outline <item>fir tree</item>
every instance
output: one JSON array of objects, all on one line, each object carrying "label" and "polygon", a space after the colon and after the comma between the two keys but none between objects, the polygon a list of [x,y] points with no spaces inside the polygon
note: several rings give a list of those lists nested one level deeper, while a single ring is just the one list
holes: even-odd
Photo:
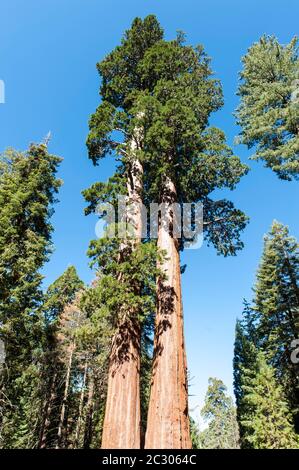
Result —
[{"label": "fir tree", "polygon": [[256,359],[255,369],[244,369],[243,390],[244,388],[244,404],[246,405],[248,412],[241,420],[242,425],[246,431],[247,436],[246,439],[255,449],[279,449],[298,448],[299,444],[298,437],[294,431],[291,414],[290,414],[287,400],[285,398],[282,386],[277,383],[274,370],[267,362],[263,351],[258,351]]},{"label": "fir tree", "polygon": [[299,68],[298,41],[296,37],[287,45],[281,45],[274,36],[264,36],[251,47],[243,59],[243,69],[240,75],[240,83],[238,93],[241,98],[241,102],[237,112],[237,123],[241,126],[240,141],[250,148],[256,145],[256,154],[251,158],[263,160],[266,166],[272,169],[280,178],[289,180],[298,179],[299,171],[299,121],[298,86]]},{"label": "fir tree", "polygon": [[57,168],[61,159],[48,153],[47,147],[44,143],[30,146],[27,152],[21,153],[11,149],[1,155],[0,170],[0,310],[1,337],[5,345],[6,358],[1,377],[1,395],[4,399],[1,420],[1,447],[35,447],[38,439],[37,423],[40,398],[37,394],[39,370],[37,365],[42,349],[43,322],[38,310],[42,300],[41,280],[40,269],[47,260],[51,250],[51,234],[53,229],[50,220],[53,210],[52,206],[55,201],[55,196],[61,183],[56,177]]},{"label": "fir tree", "polygon": [[[242,447],[254,447],[258,445],[258,434],[260,428],[256,428],[255,442],[251,437],[252,430],[250,426],[254,419],[254,414],[252,402],[248,397],[248,384],[258,380],[257,375],[262,366],[257,359],[260,350],[264,352],[260,360],[265,362],[266,373],[273,376],[272,392],[276,397],[278,388],[283,396],[283,413],[287,412],[287,422],[295,425],[298,430],[298,365],[291,362],[291,345],[293,340],[298,337],[298,278],[299,272],[298,245],[296,240],[289,236],[288,228],[274,221],[270,231],[265,237],[263,254],[257,274],[257,278],[254,290],[254,298],[252,304],[245,303],[242,321],[237,321],[234,362],[234,384]],[[274,408],[273,402],[269,404],[269,409]],[[268,394],[268,400],[275,400]],[[266,380],[265,376],[261,375],[261,380]]]},{"label": "fir tree", "polygon": [[201,448],[220,449],[235,449],[239,448],[239,434],[238,425],[236,417],[236,410],[233,404],[231,397],[227,396],[226,391],[227,389],[221,380],[214,378],[210,378],[204,406],[201,411],[201,415],[208,423],[208,427],[200,433],[199,439]]},{"label": "fir tree", "polygon": [[245,397],[244,380],[244,370],[255,372],[256,364],[257,346],[256,348],[257,338],[255,328],[255,313],[248,302],[245,301],[242,320],[237,320],[235,332],[234,357],[233,361],[234,379],[234,392],[236,400],[237,410],[237,418],[239,426],[240,438],[240,443],[242,448],[252,448],[252,443],[247,440],[248,430],[243,425],[243,421],[250,415],[250,411],[244,397]]},{"label": "fir tree", "polygon": [[253,307],[258,321],[257,334],[259,343],[266,353],[267,361],[274,367],[276,376],[283,387],[285,394],[289,401],[297,431],[299,428],[299,372],[298,365],[291,362],[291,342],[299,337],[299,253],[297,240],[290,236],[288,228],[274,220],[270,232],[265,237],[263,254],[257,274]]},{"label": "fir tree", "polygon": [[43,313],[48,324],[55,325],[66,305],[72,303],[75,299],[77,293],[84,288],[84,282],[80,279],[74,266],[69,266],[62,275],[49,286],[44,297],[43,308],[42,306]]}]

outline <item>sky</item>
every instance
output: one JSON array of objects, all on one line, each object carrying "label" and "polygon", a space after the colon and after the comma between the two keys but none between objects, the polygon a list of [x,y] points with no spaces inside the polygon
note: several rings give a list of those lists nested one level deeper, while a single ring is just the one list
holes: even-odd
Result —
[{"label": "sky", "polygon": [[55,229],[53,240],[56,249],[43,270],[45,287],[51,283],[71,264],[75,265],[81,278],[88,284],[94,277],[86,253],[90,239],[95,237],[95,217],[84,217],[84,202],[81,191],[100,179],[104,182],[113,171],[113,161],[108,158],[95,168],[88,158],[85,142],[88,131],[88,119],[99,103],[99,78],[95,65],[119,43],[124,30],[129,28],[134,17],[156,14],[164,29],[167,40],[173,38],[178,30],[186,32],[188,45],[203,44],[211,59],[215,76],[222,81],[225,106],[211,118],[211,123],[223,129],[234,152],[252,168],[233,192],[222,191],[221,197],[228,197],[250,217],[250,222],[242,237],[246,247],[236,257],[226,258],[216,255],[214,248],[205,246],[197,250],[186,250],[182,256],[182,263],[188,264],[183,279],[183,295],[188,366],[191,378],[190,405],[192,415],[198,420],[209,377],[214,376],[222,379],[232,394],[232,364],[235,320],[241,314],[243,298],[250,299],[256,271],[262,250],[263,238],[274,218],[289,226],[291,234],[299,238],[299,224],[298,211],[299,183],[281,181],[260,163],[248,160],[251,154],[244,146],[233,144],[238,131],[233,114],[238,102],[236,92],[242,57],[253,42],[265,33],[276,35],[281,43],[288,43],[298,32],[299,0],[245,0],[183,0],[25,0],[2,0],[0,6],[0,78],[5,84],[5,103],[0,105],[0,153],[10,146],[24,151],[31,142],[39,142],[51,131],[50,152],[64,157],[59,173],[64,182],[52,221]]}]

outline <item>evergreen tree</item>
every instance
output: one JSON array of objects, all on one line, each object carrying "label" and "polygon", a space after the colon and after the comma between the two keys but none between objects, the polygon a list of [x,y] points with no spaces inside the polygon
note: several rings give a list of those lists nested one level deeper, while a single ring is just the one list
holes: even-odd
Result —
[{"label": "evergreen tree", "polygon": [[299,337],[299,253],[297,240],[289,235],[288,228],[274,220],[269,234],[265,236],[263,253],[257,275],[257,279],[255,287],[254,306],[258,322],[257,333],[259,344],[265,351],[267,360],[274,368],[277,379],[281,384],[289,401],[297,431],[299,431],[299,372],[298,365],[291,362],[291,342]]},{"label": "evergreen tree", "polygon": [[4,366],[1,372],[1,399],[3,404],[1,419],[1,447],[34,447],[38,438],[37,426],[40,397],[36,396],[39,378],[38,361],[42,350],[43,322],[38,310],[42,300],[41,280],[40,269],[47,260],[51,250],[51,234],[53,229],[49,219],[53,211],[52,206],[55,201],[55,196],[61,183],[56,177],[57,168],[61,159],[50,154],[45,144],[32,144],[26,152],[21,153],[11,149],[2,154],[0,162],[0,330],[0,336],[4,343],[6,356]]},{"label": "evergreen tree", "polygon": [[44,297],[44,300],[42,309],[46,320],[49,325],[54,325],[56,324],[66,305],[71,304],[75,299],[77,293],[84,288],[84,282],[80,279],[74,266],[69,266],[62,275],[49,286]]},{"label": "evergreen tree", "polygon": [[237,320],[235,334],[234,357],[233,361],[234,379],[234,392],[236,400],[237,410],[237,418],[239,426],[240,438],[240,443],[242,448],[252,448],[252,443],[247,439],[248,431],[243,425],[243,421],[250,415],[250,410],[245,400],[244,377],[244,370],[251,371],[254,373],[256,366],[257,347],[256,346],[257,340],[255,328],[255,321],[256,323],[255,313],[248,302],[245,301],[242,320]]},{"label": "evergreen tree", "polygon": [[[159,24],[154,16],[148,16],[143,21],[138,18],[134,19],[131,29],[126,32],[120,46],[116,47],[97,67],[102,79],[101,93],[103,101],[91,118],[89,123],[90,131],[87,142],[90,157],[95,164],[107,154],[116,152],[122,159],[116,173],[109,181],[107,185],[98,183],[84,193],[90,204],[89,212],[95,210],[97,204],[102,201],[115,201],[116,194],[123,194],[132,210],[126,214],[135,236],[135,243],[118,242],[113,244],[114,251],[118,253],[116,261],[126,267],[125,260],[141,241],[143,229],[143,223],[141,209],[143,186],[143,165],[140,157],[143,136],[140,127],[140,113],[135,114],[132,108],[138,94],[144,87],[138,66],[147,49],[161,38],[163,33]],[[122,305],[117,313],[117,326],[111,352],[108,379],[108,387],[102,446],[110,448],[140,448],[140,433],[141,421],[140,398],[141,327],[139,319],[140,315],[131,304],[126,311]],[[115,141],[113,131],[119,131],[124,137],[119,141]],[[116,412],[115,403],[122,403],[121,412]],[[114,280],[118,283],[123,282],[123,273],[118,274],[122,277]],[[97,245],[98,253],[107,248]],[[126,422],[128,429],[120,432]],[[107,242],[108,250],[111,250],[111,244]],[[151,259],[151,251],[147,256]],[[135,287],[135,297],[138,294]],[[145,258],[146,253],[142,247]]]},{"label": "evergreen tree", "polygon": [[[105,419],[103,425],[102,446],[108,440],[118,446],[120,441],[124,443],[125,448],[129,448],[133,439],[133,445],[137,447],[137,443],[128,432],[129,425],[125,422],[127,402],[118,410],[121,415],[117,417],[121,425],[118,436],[111,435],[112,430],[107,423],[107,408],[109,414],[123,402],[118,402],[114,396],[108,397],[112,387],[109,383],[109,376],[116,381],[116,376],[112,375],[112,371],[119,372],[119,367],[126,375],[118,375],[119,387],[124,387],[124,382],[131,376],[130,388],[139,396],[139,380],[135,381],[136,376],[132,377],[128,368],[131,364],[135,367],[139,360],[143,367],[141,374],[141,393],[144,400],[142,404],[142,414],[136,430],[137,423],[133,423],[139,438],[143,437],[141,427],[141,417],[144,424],[148,397],[150,358],[150,352],[149,335],[152,330],[152,319],[155,306],[155,281],[158,271],[156,266],[157,254],[155,245],[151,243],[139,244],[132,249],[127,241],[126,248],[123,258],[119,256],[119,240],[104,237],[92,243],[89,253],[97,270],[97,282],[95,287],[91,290],[92,300],[88,309],[97,306],[105,317],[113,333],[110,350]],[[125,387],[120,393],[125,397],[128,391]],[[138,328],[138,335],[132,325]],[[140,377],[140,365],[137,373]],[[130,415],[130,422],[135,417]],[[113,410],[108,409],[112,404]],[[137,352],[141,355],[136,357]]]},{"label": "evergreen tree", "polygon": [[65,369],[65,363],[62,359],[65,347],[62,343],[62,325],[63,315],[67,307],[74,304],[77,295],[85,286],[78,276],[74,266],[70,266],[66,270],[55,282],[48,287],[42,309],[42,313],[45,321],[44,328],[44,334],[43,355],[41,359],[42,365],[42,374],[39,393],[43,397],[41,409],[40,435],[38,447],[42,448],[47,447],[55,447],[57,443],[57,430],[59,419],[59,411],[62,405],[62,387],[64,383]]},{"label": "evergreen tree", "polygon": [[[208,196],[214,189],[225,187],[233,189],[247,169],[231,152],[221,131],[214,128],[207,129],[209,114],[220,107],[222,99],[219,83],[212,78],[208,60],[201,47],[195,48],[185,46],[181,33],[175,41],[162,41],[162,31],[156,19],[151,16],[144,20],[136,19],[122,42],[98,67],[103,80],[101,91],[103,101],[90,121],[90,132],[87,142],[90,157],[96,162],[108,153],[115,152],[121,156],[121,163],[116,174],[106,185],[97,183],[85,195],[90,203],[89,211],[94,211],[98,202],[115,200],[116,190],[128,196],[130,201],[149,203],[153,201],[166,204],[166,222],[159,226],[158,247],[168,260],[158,266],[163,272],[157,285],[158,308],[154,360],[154,369],[146,443],[146,447],[190,447],[186,370],[181,305],[180,266],[178,250],[183,244],[165,229],[165,225],[173,226],[171,206],[173,202],[203,202],[205,207],[207,237],[223,255],[234,254],[243,246],[238,235],[246,224],[246,217],[227,200],[214,201]],[[107,410],[112,411],[107,420],[107,441],[104,433],[104,446],[124,446],[119,442],[114,442],[122,437],[118,432],[120,419],[129,422],[125,418],[127,406],[131,406],[126,398],[129,394],[135,397],[136,409],[139,402],[136,392],[137,373],[134,363],[131,372],[122,373],[120,366],[109,375],[115,377],[108,389]],[[123,414],[117,417],[109,400],[118,396],[117,401],[125,403]],[[124,444],[138,446],[139,439],[135,429],[138,418],[134,419],[131,431],[126,434],[132,436],[134,443]],[[136,211],[132,222],[141,234],[140,212]],[[130,356],[139,358],[139,341],[131,341],[131,347],[137,346]],[[161,434],[156,425],[165,421],[169,432]],[[115,141],[115,130],[123,132],[124,141]],[[134,329],[130,328],[129,335],[122,333],[122,337],[138,337]],[[129,383],[125,386],[122,376],[130,378]],[[178,376],[174,377],[173,370],[178,370]],[[167,342],[171,349],[164,347]],[[134,389],[129,393],[129,386]]]},{"label": "evergreen tree", "polygon": [[[120,154],[121,162],[116,173],[106,184],[97,183],[84,194],[90,203],[89,211],[95,211],[98,202],[115,200],[116,193],[125,194],[134,207],[131,223],[139,240],[143,231],[142,216],[139,209],[141,202],[148,204],[153,201],[166,204],[166,225],[173,226],[171,206],[173,202],[204,202],[207,221],[207,237],[224,255],[233,254],[243,246],[238,235],[246,224],[246,217],[227,200],[214,201],[208,196],[214,189],[226,187],[233,189],[247,169],[231,151],[225,142],[224,134],[219,129],[207,128],[209,115],[221,106],[222,98],[219,82],[211,78],[209,61],[201,47],[195,48],[185,46],[182,33],[175,41],[162,41],[163,33],[155,17],[149,16],[145,20],[135,19],[130,30],[126,32],[121,44],[98,65],[102,81],[101,93],[103,101],[90,120],[90,131],[87,141],[90,158],[96,163],[108,153]],[[146,447],[191,447],[187,397],[186,364],[182,324],[179,249],[182,243],[166,232],[164,224],[159,224],[158,248],[168,261],[158,266],[163,272],[157,285],[158,308],[154,362],[154,371],[146,443]],[[138,367],[140,356],[139,325],[130,323],[125,326],[130,331],[124,332],[124,325],[120,324],[118,328],[122,338],[130,338],[131,357],[137,360],[124,362],[126,370],[122,372],[122,365],[111,362],[108,391],[106,427],[104,424],[103,447],[139,446],[140,439],[137,422],[139,422]],[[124,437],[119,433],[120,421],[127,422],[131,420],[131,429]],[[112,400],[124,403],[122,414],[116,415]],[[165,428],[172,431],[162,436],[156,425],[167,420]],[[134,397],[134,416],[126,417],[127,410],[132,408],[127,396]],[[120,442],[121,438],[131,436],[131,442]],[[117,140],[115,130],[123,134],[123,139]],[[178,376],[174,377],[172,370],[178,370]],[[168,324],[173,328],[162,328],[163,324]],[[170,319],[169,305],[174,313]],[[157,354],[157,350],[164,350],[163,355]],[[164,341],[172,347],[165,349]],[[174,411],[168,410],[169,405]]]},{"label": "evergreen tree", "polygon": [[89,288],[85,288],[83,283],[79,278],[74,267],[71,266],[48,288],[43,313],[47,320],[46,329],[46,340],[44,348],[42,381],[39,392],[43,398],[42,404],[39,448],[97,448],[101,437],[107,381],[108,358],[113,330],[106,307],[102,305],[98,282]]},{"label": "evergreen tree", "polygon": [[239,434],[238,425],[236,417],[236,410],[233,404],[231,397],[227,396],[226,391],[227,389],[221,380],[214,378],[210,378],[204,406],[201,411],[201,415],[208,423],[208,427],[200,433],[199,439],[201,448],[220,449],[235,449],[239,448]]},{"label": "evergreen tree", "polygon": [[200,447],[200,433],[197,425],[195,421],[191,416],[190,418],[190,432],[192,445],[192,449],[199,449]]},{"label": "evergreen tree", "polygon": [[244,369],[243,390],[244,388],[244,404],[246,405],[248,412],[241,420],[242,425],[246,431],[246,438],[253,448],[258,449],[277,449],[298,448],[299,444],[298,437],[294,431],[292,420],[287,401],[285,398],[282,386],[277,383],[273,367],[267,364],[264,352],[258,351],[256,359],[255,369]]},{"label": "evergreen tree", "polygon": [[[270,435],[268,443],[259,444],[259,428],[255,428],[255,439],[252,438],[253,421],[260,419],[257,411],[253,411],[253,402],[248,396],[248,382],[253,389],[258,380],[266,381],[267,374],[273,376],[272,393],[275,397],[281,392],[283,396],[283,413],[287,413],[287,423],[291,417],[296,430],[298,429],[298,365],[291,362],[291,345],[293,340],[298,337],[298,314],[299,310],[298,295],[298,280],[299,270],[298,245],[296,240],[289,236],[288,228],[274,221],[270,231],[265,237],[263,254],[257,274],[252,305],[245,304],[242,321],[238,321],[236,327],[236,333],[234,363],[234,384],[242,447],[254,447],[259,445],[272,446]],[[270,394],[264,396],[264,400],[274,400]],[[259,351],[263,351],[263,356],[258,359]],[[274,408],[273,401],[269,405],[269,410]]]},{"label": "evergreen tree", "polygon": [[240,141],[250,148],[256,145],[256,154],[251,158],[263,160],[266,166],[272,169],[280,178],[289,180],[298,179],[299,171],[299,107],[297,98],[298,92],[299,63],[298,48],[298,41],[296,37],[287,45],[281,45],[274,36],[264,36],[251,47],[243,59],[243,69],[240,75],[241,81],[238,92],[241,102],[237,112],[237,123],[241,126]]},{"label": "evergreen tree", "polygon": [[144,178],[146,190],[145,199],[164,204],[163,221],[161,216],[158,228],[158,250],[166,255],[160,267],[162,274],[157,283],[157,309],[152,384],[145,447],[150,448],[191,448],[188,411],[186,360],[184,342],[179,250],[184,247],[186,240],[177,236],[172,229],[175,224],[174,204],[180,205],[184,202],[201,202],[204,206],[206,237],[223,255],[234,255],[242,246],[240,231],[246,226],[246,216],[228,200],[213,201],[209,194],[217,188],[233,189],[247,170],[226,144],[223,132],[218,129],[208,127],[209,115],[221,106],[222,98],[219,82],[212,78],[209,62],[201,46],[195,48],[185,45],[183,35],[179,34],[174,41],[159,41],[148,50],[140,64],[144,82],[148,88],[136,100],[134,113],[140,116],[139,125],[143,126],[144,144],[143,148]]}]

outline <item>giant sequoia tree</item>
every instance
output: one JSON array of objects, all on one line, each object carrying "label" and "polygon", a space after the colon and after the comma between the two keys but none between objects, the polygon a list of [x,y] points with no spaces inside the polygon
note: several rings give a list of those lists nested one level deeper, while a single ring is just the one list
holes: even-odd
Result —
[{"label": "giant sequoia tree", "polygon": [[227,146],[223,132],[208,125],[209,115],[221,106],[222,98],[219,82],[212,78],[209,60],[200,46],[194,48],[185,45],[183,37],[180,33],[176,39],[170,42],[160,41],[148,50],[140,66],[144,82],[147,87],[135,104],[136,112],[142,112],[140,121],[144,127],[144,169],[147,192],[146,196],[149,200],[165,204],[158,223],[158,249],[165,255],[159,267],[162,272],[157,284],[157,306],[152,382],[145,447],[150,448],[187,448],[191,446],[189,427],[185,347],[184,342],[179,250],[184,247],[185,240],[174,232],[175,216],[174,204],[181,205],[185,202],[201,202],[204,206],[206,237],[216,248],[219,253],[234,255],[242,246],[239,236],[246,223],[246,217],[227,200],[213,200],[209,194],[217,188],[233,189],[247,169]]},{"label": "giant sequoia tree", "polygon": [[[35,444],[37,418],[35,414],[40,397],[36,396],[38,385],[38,369],[36,365],[42,346],[42,321],[38,311],[42,298],[41,284],[42,276],[39,271],[47,259],[51,248],[51,238],[52,226],[50,222],[55,195],[61,183],[56,177],[57,167],[61,159],[48,153],[47,146],[43,144],[30,146],[27,152],[21,153],[11,149],[1,156],[0,169],[0,334],[5,346],[6,358],[1,377],[1,439],[4,446],[30,447]],[[32,401],[37,405],[32,408]]]},{"label": "giant sequoia tree", "polygon": [[[231,151],[226,144],[224,135],[220,130],[208,127],[209,114],[221,106],[222,100],[220,84],[211,77],[209,61],[201,47],[194,48],[185,46],[181,33],[175,41],[163,42],[161,29],[154,17],[148,17],[143,21],[136,19],[122,42],[98,67],[103,79],[101,91],[104,100],[90,120],[90,133],[87,141],[90,155],[94,162],[109,152],[115,152],[121,155],[121,164],[117,173],[107,185],[96,184],[85,194],[90,203],[90,210],[94,210],[97,202],[114,200],[117,190],[122,189],[122,194],[126,194],[129,201],[138,202],[132,206],[138,209],[141,200],[146,204],[151,202],[164,203],[165,210],[158,223],[158,252],[165,254],[158,264],[161,273],[157,285],[158,308],[156,317],[155,350],[145,447],[190,447],[185,350],[184,346],[179,251],[185,242],[171,233],[174,220],[172,204],[187,202],[203,202],[205,207],[207,237],[223,255],[234,254],[243,246],[238,236],[246,223],[246,217],[227,200],[214,201],[208,196],[216,187],[233,189],[247,169]],[[139,416],[138,381],[138,360],[127,360],[120,366],[114,359],[111,363],[106,413],[107,419],[107,440],[104,427],[104,446],[139,446]],[[135,210],[131,219],[133,227],[140,233],[141,219],[139,211]],[[128,357],[139,358],[139,342],[135,340],[130,347],[137,345]],[[124,331],[121,337],[136,338],[135,327]],[[121,442],[120,423],[126,426],[126,441]],[[114,130],[124,133],[124,141],[116,142]],[[121,413],[116,412],[115,403],[124,403]],[[130,372],[121,373],[124,368],[132,367]],[[121,323],[117,331],[124,330]],[[112,357],[118,357],[114,350]]]},{"label": "giant sequoia tree", "polygon": [[[114,152],[122,157],[116,176],[106,185],[96,184],[84,195],[91,204],[90,210],[94,210],[97,203],[105,201],[115,202],[117,193],[125,195],[127,203],[131,209],[127,216],[133,232],[134,241],[129,243],[123,240],[111,245],[108,240],[107,246],[117,254],[117,261],[122,267],[133,250],[137,250],[142,238],[143,225],[141,209],[143,186],[143,167],[141,158],[143,134],[140,125],[140,113],[135,113],[133,107],[139,93],[144,87],[138,67],[147,49],[160,39],[163,33],[155,17],[149,16],[143,22],[140,18],[135,19],[130,30],[126,32],[121,44],[97,66],[102,79],[101,93],[102,102],[90,120],[90,131],[87,142],[90,157],[95,164],[107,154]],[[108,381],[108,387],[102,446],[110,448],[140,448],[141,419],[140,412],[140,370],[141,338],[140,313],[135,305],[128,306],[125,298],[123,304],[115,313],[117,327],[112,344]],[[116,282],[125,286],[124,273],[116,269],[118,278]],[[135,298],[140,294],[138,282],[132,282]],[[116,142],[114,131],[122,133],[122,139]],[[98,253],[105,251],[104,246],[97,245]]]},{"label": "giant sequoia tree", "polygon": [[271,168],[281,179],[298,179],[299,171],[299,115],[298,86],[299,68],[298,41],[296,37],[288,45],[280,45],[275,37],[263,36],[260,41],[251,46],[243,59],[243,69],[240,75],[241,80],[238,93],[241,98],[241,102],[237,112],[237,123],[241,126],[240,141],[250,148],[256,146],[256,151],[253,158],[263,160],[267,167]]}]

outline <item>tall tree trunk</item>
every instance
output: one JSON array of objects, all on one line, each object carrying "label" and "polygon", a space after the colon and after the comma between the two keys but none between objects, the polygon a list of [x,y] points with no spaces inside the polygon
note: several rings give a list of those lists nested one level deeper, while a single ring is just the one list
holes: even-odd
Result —
[{"label": "tall tree trunk", "polygon": [[75,345],[74,342],[71,346],[69,357],[66,374],[65,384],[62,404],[59,421],[57,437],[58,437],[56,448],[61,448],[64,436],[64,428],[65,424],[66,408],[68,399],[68,395],[70,382],[71,371],[73,358],[74,348],[75,350]]},{"label": "tall tree trunk", "polygon": [[[132,316],[127,312],[126,319],[121,321],[113,339],[109,362],[108,381],[108,386],[102,438],[102,449],[129,449],[140,448],[141,422],[140,399],[140,326],[134,318],[134,311]],[[140,243],[142,235],[142,184],[143,168],[138,159],[132,159],[128,174],[127,185],[128,193],[127,202],[131,206],[126,218],[133,228],[135,240],[133,246]],[[131,142],[131,150],[134,155],[136,144]]]},{"label": "tall tree trunk", "polygon": [[158,249],[164,251],[165,255],[160,269],[165,276],[160,277],[157,283],[157,291],[158,303],[155,330],[153,367],[150,397],[145,444],[145,448],[168,449],[186,449],[191,448],[191,442],[189,425],[188,404],[187,371],[183,327],[183,317],[180,268],[179,244],[172,231],[175,220],[175,215],[171,206],[176,200],[176,189],[170,178],[166,176],[164,186],[162,199],[165,209],[159,222],[158,239]]},{"label": "tall tree trunk", "polygon": [[77,422],[75,435],[74,446],[76,448],[78,448],[79,444],[80,433],[82,420],[82,416],[83,408],[85,393],[85,389],[87,374],[88,365],[88,361],[86,359],[85,363],[83,376],[82,387],[80,395],[79,405],[78,416]]},{"label": "tall tree trunk", "polygon": [[92,427],[93,421],[94,405],[93,401],[94,397],[94,380],[93,373],[92,369],[91,369],[88,375],[89,375],[88,382],[88,395],[86,407],[86,413],[84,431],[83,448],[85,449],[89,449],[92,439]]},{"label": "tall tree trunk", "polygon": [[53,375],[52,375],[49,394],[48,394],[44,409],[39,441],[38,448],[47,448],[47,436],[51,422],[50,421],[51,414],[53,405],[56,395],[56,387],[57,369],[57,365],[55,360]]}]

